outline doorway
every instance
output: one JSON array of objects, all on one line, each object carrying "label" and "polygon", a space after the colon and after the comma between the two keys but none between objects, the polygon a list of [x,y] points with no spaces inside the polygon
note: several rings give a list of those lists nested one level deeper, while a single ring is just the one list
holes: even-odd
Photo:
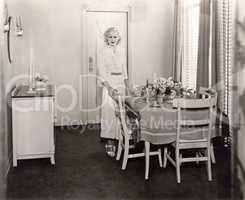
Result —
[{"label": "doorway", "polygon": [[98,73],[99,62],[98,61],[98,55],[100,54],[105,42],[104,39],[104,34],[108,29],[112,27],[116,28],[119,32],[121,36],[120,47],[123,49],[126,62],[128,67],[128,15],[128,10],[92,10],[86,9],[84,12],[84,16],[83,21],[84,25],[83,40],[83,49],[84,53],[83,60],[83,73],[82,77],[83,91],[81,92],[82,96],[82,104],[83,118],[86,124],[96,124],[100,123],[101,115],[101,106],[103,106],[102,93],[102,87]]}]

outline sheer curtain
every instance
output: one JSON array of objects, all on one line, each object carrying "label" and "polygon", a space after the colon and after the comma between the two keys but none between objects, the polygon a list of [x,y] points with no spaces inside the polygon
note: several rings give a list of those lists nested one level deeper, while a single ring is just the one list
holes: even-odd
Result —
[{"label": "sheer curtain", "polygon": [[215,65],[216,57],[215,53],[216,51],[215,39],[216,41],[215,26],[215,16],[214,9],[215,9],[213,0],[208,1],[206,0],[202,0],[200,6],[200,14],[199,33],[200,31],[199,38],[199,48],[198,57],[197,78],[197,89],[202,86],[203,87],[212,87],[214,83],[215,85],[216,79],[216,69]]},{"label": "sheer curtain", "polygon": [[[176,49],[175,56],[174,71],[175,79],[183,82],[184,86],[191,87],[197,89],[201,86],[205,86],[206,87],[210,86],[210,82],[215,82],[216,76],[215,70],[214,69],[210,74],[209,69],[210,65],[215,66],[215,29],[210,29],[210,20],[213,28],[215,25],[215,17],[213,14],[211,17],[210,5],[213,7],[214,3],[210,4],[211,1],[212,0],[176,0],[176,33],[175,37]],[[209,76],[212,74],[212,81],[210,81]],[[210,30],[212,33],[210,38]],[[209,41],[211,37],[212,41]],[[210,56],[210,51],[212,53]],[[215,67],[211,68],[215,69]]]},{"label": "sheer curtain", "polygon": [[176,45],[174,73],[175,73],[175,79],[181,81],[185,87],[196,88],[198,58],[198,54],[199,28],[200,8],[200,4],[201,0],[176,0],[176,28],[175,43]]},{"label": "sheer curtain", "polygon": [[216,0],[216,6],[217,16],[216,18],[217,22],[216,30],[217,38],[216,42],[217,48],[217,84],[216,86],[220,97],[218,103],[221,110],[224,114],[230,118],[232,118],[232,84],[233,86],[232,79],[233,68],[234,56],[234,28],[235,30],[234,23],[234,0]]},{"label": "sheer curtain", "polygon": [[233,100],[234,96],[233,95],[233,83],[234,61],[234,38],[235,32],[234,34],[235,26],[235,5],[234,0],[216,0],[216,10],[217,14],[216,19],[216,32],[217,38],[216,43],[217,49],[216,53],[217,57],[217,72],[216,89],[219,95],[218,102],[218,107],[221,111],[220,120],[224,123],[222,124],[228,125],[229,129],[229,135],[225,135],[230,137],[232,132],[233,126]]}]

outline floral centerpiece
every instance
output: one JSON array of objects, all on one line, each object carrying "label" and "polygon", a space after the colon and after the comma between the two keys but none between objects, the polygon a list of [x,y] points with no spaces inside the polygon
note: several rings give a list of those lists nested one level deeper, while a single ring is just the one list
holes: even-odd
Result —
[{"label": "floral centerpiece", "polygon": [[180,82],[174,81],[172,77],[167,78],[161,77],[160,78],[154,79],[152,84],[151,82],[149,85],[148,81],[145,88],[146,92],[146,96],[147,95],[151,97],[169,97],[173,98],[178,94],[176,93],[180,93],[182,88],[182,84]]},{"label": "floral centerpiece", "polygon": [[36,73],[34,78],[35,82],[37,88],[45,88],[47,85],[48,81],[48,77],[45,75],[41,75],[40,73]]},{"label": "floral centerpiece", "polygon": [[166,78],[163,78],[165,77],[154,78],[153,82],[149,83],[148,79],[146,85],[142,86],[135,87],[134,90],[134,95],[139,97],[141,96],[153,98],[172,99],[176,96],[183,97],[181,96],[191,97],[195,95],[195,90],[191,88],[189,88],[183,87],[182,83],[174,80],[173,79],[172,77]]},{"label": "floral centerpiece", "polygon": [[158,96],[164,96],[173,94],[177,94],[176,93],[175,87],[181,87],[181,83],[177,82],[174,81],[172,77],[170,77],[167,79],[166,79],[162,77],[159,78],[154,80],[153,83],[153,87],[155,90],[155,95]]}]

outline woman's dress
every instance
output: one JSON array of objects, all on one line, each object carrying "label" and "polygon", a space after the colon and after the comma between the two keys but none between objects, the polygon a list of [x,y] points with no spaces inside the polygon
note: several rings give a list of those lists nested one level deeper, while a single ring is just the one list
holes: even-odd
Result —
[{"label": "woman's dress", "polygon": [[[127,79],[127,65],[125,53],[123,49],[118,49],[114,51],[113,48],[106,47],[99,51],[97,63],[98,69],[99,80],[102,82],[107,81],[111,87],[118,90],[121,95],[125,95],[125,84],[124,80]],[[115,103],[113,99],[109,96],[107,88],[103,87],[102,99],[101,112],[101,137],[109,139],[118,139],[118,127],[117,119],[115,116]]]}]

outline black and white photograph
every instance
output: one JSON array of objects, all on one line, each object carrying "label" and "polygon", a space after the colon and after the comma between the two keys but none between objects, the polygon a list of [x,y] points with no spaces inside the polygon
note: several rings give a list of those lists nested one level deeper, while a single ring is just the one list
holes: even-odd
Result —
[{"label": "black and white photograph", "polygon": [[245,200],[245,0],[41,0],[0,0],[0,200],[175,200]]}]

